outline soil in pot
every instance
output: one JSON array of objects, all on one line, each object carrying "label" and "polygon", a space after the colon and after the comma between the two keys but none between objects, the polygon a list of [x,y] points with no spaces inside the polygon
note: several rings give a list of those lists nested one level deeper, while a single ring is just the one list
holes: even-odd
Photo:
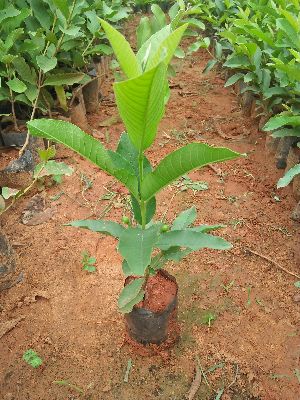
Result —
[{"label": "soil in pot", "polygon": [[[175,344],[179,337],[179,327],[177,319],[177,295],[178,287],[175,278],[162,269],[156,275],[149,278],[145,290],[144,300],[135,306],[131,313],[125,315],[126,329],[128,335],[133,341],[142,345],[150,345],[148,344],[163,345],[165,349]],[[129,276],[124,284],[128,284],[134,278]]]}]

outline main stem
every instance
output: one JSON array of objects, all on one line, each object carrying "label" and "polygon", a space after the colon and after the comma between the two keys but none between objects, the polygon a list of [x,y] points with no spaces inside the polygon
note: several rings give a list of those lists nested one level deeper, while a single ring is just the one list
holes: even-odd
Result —
[{"label": "main stem", "polygon": [[[142,150],[140,150],[138,162],[139,166],[139,181],[140,189],[143,181],[143,163],[144,155]],[[140,199],[140,205],[142,224],[142,229],[145,229],[146,223],[146,203],[144,200]]]}]

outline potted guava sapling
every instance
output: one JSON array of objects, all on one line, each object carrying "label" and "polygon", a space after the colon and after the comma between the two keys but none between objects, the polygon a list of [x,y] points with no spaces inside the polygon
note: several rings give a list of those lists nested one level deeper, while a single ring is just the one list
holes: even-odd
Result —
[{"label": "potted guava sapling", "polygon": [[115,237],[118,241],[117,249],[123,258],[122,268],[126,280],[118,301],[119,310],[124,314],[128,333],[134,341],[144,344],[154,343],[159,344],[172,339],[172,333],[176,332],[177,284],[175,279],[162,269],[168,261],[179,261],[193,252],[205,248],[223,250],[231,248],[231,244],[222,238],[209,234],[221,225],[193,225],[196,218],[196,208],[192,207],[178,215],[170,227],[154,219],[156,208],[156,196],[162,189],[190,171],[217,162],[235,159],[239,154],[227,148],[210,146],[202,143],[190,143],[170,153],[153,168],[144,152],[154,143],[157,132],[158,125],[163,116],[168,95],[167,67],[179,43],[187,25],[182,26],[175,30],[168,25],[145,42],[136,55],[125,38],[105,21],[100,21],[124,74],[124,80],[114,83],[114,91],[118,109],[127,131],[121,135],[116,151],[106,150],[101,143],[75,126],[67,122],[48,119],[34,120],[28,123],[29,132],[33,135],[63,144],[80,154],[125,185],[131,195],[132,217],[124,217],[121,224],[107,220],[76,220],[67,225],[86,229]]}]

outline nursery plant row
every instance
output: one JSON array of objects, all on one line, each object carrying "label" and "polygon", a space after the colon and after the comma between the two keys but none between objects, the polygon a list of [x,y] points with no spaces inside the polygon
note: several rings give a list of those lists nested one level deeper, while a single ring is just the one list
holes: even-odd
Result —
[{"label": "nursery plant row", "polygon": [[[279,160],[277,164],[278,168],[285,168],[286,160],[290,147],[299,147],[300,127],[300,2],[296,0],[261,0],[257,1],[219,0],[208,0],[204,1],[194,0],[191,5],[197,8],[198,18],[205,23],[205,35],[199,35],[198,39],[190,47],[190,53],[202,47],[211,52],[213,58],[207,63],[206,71],[220,64],[230,70],[230,76],[225,85],[228,87],[234,85],[238,86],[238,92],[247,98],[254,100],[256,107],[255,115],[265,122],[261,128],[265,131],[270,132],[276,145],[281,140]],[[283,187],[289,184],[300,171],[299,157],[296,163],[284,176],[278,183],[278,187]]]}]

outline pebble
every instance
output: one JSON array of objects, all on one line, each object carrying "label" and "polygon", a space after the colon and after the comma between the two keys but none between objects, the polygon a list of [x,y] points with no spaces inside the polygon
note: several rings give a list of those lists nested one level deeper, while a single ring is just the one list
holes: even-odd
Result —
[{"label": "pebble", "polygon": [[299,303],[300,301],[300,294],[296,294],[293,299],[295,301],[293,302]]}]

